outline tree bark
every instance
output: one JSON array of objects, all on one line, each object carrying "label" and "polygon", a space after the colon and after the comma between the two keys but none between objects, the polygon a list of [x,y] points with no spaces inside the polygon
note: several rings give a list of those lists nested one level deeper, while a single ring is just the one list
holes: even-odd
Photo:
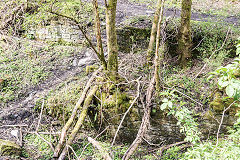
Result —
[{"label": "tree bark", "polygon": [[154,77],[155,75],[156,89],[158,90],[160,86],[159,70],[159,62],[160,64],[159,57],[160,57],[159,54],[160,41],[161,33],[161,24],[163,19],[163,15],[164,5],[165,0],[162,0],[162,2],[160,6],[161,6],[159,18],[157,26],[157,30],[156,45],[155,56],[155,60],[154,64],[155,66]]},{"label": "tree bark", "polygon": [[94,80],[97,74],[100,72],[101,68],[98,69],[98,70],[94,72],[89,80],[86,85],[86,86],[83,91],[80,98],[79,99],[74,108],[72,112],[72,114],[70,118],[69,118],[67,122],[64,126],[61,132],[60,140],[59,141],[56,147],[54,152],[54,156],[52,157],[59,157],[59,154],[62,149],[65,142],[66,136],[67,136],[67,132],[74,121],[75,118],[78,110],[79,110],[81,106],[84,101],[88,91],[92,84],[92,83]]},{"label": "tree bark", "polygon": [[192,55],[191,54],[192,39],[191,36],[191,28],[190,24],[191,16],[191,10],[192,0],[183,0],[182,3],[181,20],[181,25],[179,31],[178,47],[179,57],[180,64],[183,66],[187,66],[186,65],[190,59]]},{"label": "tree bark", "polygon": [[98,5],[97,0],[93,0],[93,2],[95,13],[95,26],[97,41],[97,47],[99,55],[100,55],[99,58],[103,66],[103,69],[106,70],[107,70],[107,64],[105,60],[103,49],[102,42],[101,33],[100,18],[99,19]]},{"label": "tree bark", "polygon": [[109,0],[108,3],[107,5],[106,3],[106,26],[107,40],[108,56],[108,60],[107,69],[110,75],[110,78],[115,81],[118,75],[118,50],[117,39],[116,28],[115,24],[116,24],[115,20],[116,16],[116,10],[117,0]]},{"label": "tree bark", "polygon": [[152,25],[150,40],[148,47],[147,54],[148,59],[148,63],[150,63],[152,59],[154,51],[154,46],[156,38],[157,30],[157,29],[159,18],[161,8],[162,0],[158,0],[156,5],[156,9]]},{"label": "tree bark", "polygon": [[94,95],[96,92],[98,88],[99,87],[95,85],[91,90],[84,102],[84,104],[80,115],[79,116],[78,120],[70,135],[62,152],[59,158],[57,159],[60,160],[64,160],[67,152],[67,148],[68,144],[70,146],[75,138],[76,135],[82,125],[84,121],[86,116],[87,116],[87,112]]}]

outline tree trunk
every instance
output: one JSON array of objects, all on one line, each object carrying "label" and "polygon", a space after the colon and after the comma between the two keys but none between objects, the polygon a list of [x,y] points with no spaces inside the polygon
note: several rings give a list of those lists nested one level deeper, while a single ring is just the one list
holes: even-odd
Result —
[{"label": "tree trunk", "polygon": [[112,80],[116,80],[118,73],[118,50],[117,39],[116,28],[115,24],[116,10],[117,0],[109,0],[108,3],[107,5],[106,3],[106,27],[107,39],[108,57],[108,61],[107,68],[110,75],[110,77]]},{"label": "tree trunk", "polygon": [[93,0],[93,2],[95,13],[95,26],[97,41],[97,47],[99,55],[99,58],[103,66],[104,70],[107,70],[107,64],[105,60],[103,49],[102,42],[101,33],[100,18],[99,19],[98,5],[97,0]]},{"label": "tree trunk", "polygon": [[154,61],[155,68],[155,72],[154,70],[155,74],[154,72],[156,86],[156,90],[159,90],[160,85],[159,72],[158,73],[159,69],[159,62],[160,64],[159,57],[159,50],[160,44],[161,28],[161,24],[163,19],[163,15],[164,5],[165,0],[162,0],[162,2],[160,6],[161,6],[159,18],[157,26],[157,32],[156,43],[155,58],[155,63]]},{"label": "tree trunk", "polygon": [[186,66],[187,63],[190,59],[192,55],[191,54],[191,48],[192,44],[191,31],[190,24],[191,14],[191,10],[192,0],[183,0],[182,3],[181,20],[181,25],[179,31],[178,47],[179,57],[180,64],[183,66]]},{"label": "tree trunk", "polygon": [[149,63],[152,59],[153,55],[154,45],[156,39],[157,29],[159,18],[161,8],[162,0],[158,0],[157,2],[156,9],[152,25],[150,40],[147,52],[148,62]]}]

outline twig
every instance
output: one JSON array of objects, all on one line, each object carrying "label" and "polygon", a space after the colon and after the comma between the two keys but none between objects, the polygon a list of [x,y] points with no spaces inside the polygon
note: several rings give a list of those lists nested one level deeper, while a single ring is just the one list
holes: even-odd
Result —
[{"label": "twig", "polygon": [[23,145],[23,140],[22,127],[20,127],[19,132],[19,141],[21,148]]},{"label": "twig", "polygon": [[66,146],[71,149],[74,154],[74,156],[78,159],[76,160],[80,160],[77,155],[73,148],[69,145]]},{"label": "twig", "polygon": [[163,146],[160,148],[156,150],[160,150],[159,155],[158,153],[159,159],[160,159],[163,153],[163,151],[175,146],[183,144],[188,142],[184,141],[180,141],[182,142],[179,142],[165,146]]},{"label": "twig", "polygon": [[[62,133],[60,132],[38,132],[39,134],[48,135],[60,135]],[[23,132],[31,134],[34,134],[36,132],[23,131]]]},{"label": "twig", "polygon": [[225,113],[236,101],[232,102],[226,109],[225,108],[222,114],[221,121],[218,128],[217,136],[217,140],[216,147],[218,146],[219,139],[219,135],[220,131],[223,121]]},{"label": "twig", "polygon": [[189,96],[175,89],[175,91],[181,94],[191,100],[196,103],[202,107],[204,105],[199,102],[195,100]]},{"label": "twig", "polygon": [[199,44],[190,51],[194,51],[202,42],[206,37],[205,37],[198,43]]},{"label": "twig", "polygon": [[50,142],[49,142],[40,135],[38,134],[40,133],[34,132],[36,135],[49,145],[53,152],[54,152],[54,148]]},{"label": "twig", "polygon": [[28,125],[22,124],[24,125],[18,124],[20,125],[17,124],[15,125],[4,125],[0,126],[1,127],[28,127]]},{"label": "twig", "polygon": [[[108,125],[102,132],[97,135],[94,139],[96,139],[106,131],[109,127]],[[87,147],[90,143],[90,141],[83,149],[83,150],[78,158],[80,159],[83,153]]]},{"label": "twig", "polygon": [[115,142],[117,135],[119,131],[126,116],[129,112],[139,97],[140,95],[140,81],[138,81],[142,78],[140,77],[136,80],[138,84],[137,91],[137,95],[126,112],[125,112],[119,125],[114,137],[113,141],[111,145],[112,145],[112,147]]},{"label": "twig", "polygon": [[39,118],[38,124],[36,128],[36,131],[37,133],[41,122],[43,109],[44,105],[44,99],[43,102],[41,106],[41,110]]},{"label": "twig", "polygon": [[93,146],[97,148],[100,152],[103,158],[103,159],[108,160],[112,160],[112,159],[105,149],[102,148],[101,144],[97,141],[93,139],[90,137],[88,137],[88,141],[91,143],[92,143]]}]

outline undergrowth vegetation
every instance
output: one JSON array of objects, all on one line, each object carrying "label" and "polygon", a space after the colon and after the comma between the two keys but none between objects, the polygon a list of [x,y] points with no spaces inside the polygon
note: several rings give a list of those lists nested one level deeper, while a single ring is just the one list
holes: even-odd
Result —
[{"label": "undergrowth vegetation", "polygon": [[[177,43],[179,19],[169,19],[163,31],[166,40],[164,44],[164,59],[159,70],[161,90],[155,92],[151,109],[152,115],[157,114],[168,120],[158,123],[153,117],[152,121],[156,121],[157,127],[153,125],[149,127],[149,137],[144,137],[144,145],[138,148],[132,158],[139,159],[240,159],[240,153],[240,104],[240,49],[239,30],[238,26],[221,22],[204,21],[191,21],[193,45],[192,49],[193,57],[185,69],[179,67],[177,63]],[[59,130],[60,126],[66,123],[74,107],[83,93],[86,80],[98,66],[72,65],[83,57],[82,52],[86,53],[83,48],[83,44],[75,44],[62,41],[50,42],[43,42],[26,32],[33,27],[49,26],[57,21],[68,22],[51,13],[53,10],[71,17],[76,17],[86,30],[93,25],[93,4],[80,1],[57,1],[50,11],[51,2],[47,0],[42,5],[38,3],[29,5],[21,23],[25,38],[19,38],[13,41],[9,40],[10,35],[0,39],[0,99],[1,105],[6,106],[23,98],[29,96],[42,89],[49,90],[48,94],[38,97],[34,109],[41,115],[37,129],[43,133],[38,135],[34,132],[27,132],[23,138],[27,144],[22,153],[23,158],[31,159],[52,159],[53,151],[47,142],[56,145],[60,134],[48,134],[50,130]],[[122,82],[116,83],[103,76],[107,73],[99,74],[95,83],[99,86],[93,97],[88,111],[86,121],[72,145],[67,146],[69,151],[68,159],[102,159],[102,153],[98,151],[86,139],[91,136],[100,141],[100,145],[108,152],[113,159],[121,159],[129,146],[132,136],[137,134],[136,128],[140,127],[143,110],[145,106],[140,107],[146,99],[145,93],[139,94],[140,99],[133,103],[139,92],[147,88],[152,70],[147,64],[144,45],[148,43],[147,37],[150,33],[150,29],[145,23],[150,23],[151,19],[144,16],[139,16],[128,20],[121,24],[118,35],[123,45],[119,47],[122,52],[119,57],[119,72]],[[222,6],[223,10],[216,12],[214,8],[194,8],[194,11],[221,16],[227,16],[232,15],[239,16],[238,9]],[[173,131],[172,127],[180,133],[175,133],[182,142],[178,144],[169,145],[171,140],[159,139],[155,142],[151,135],[159,131],[158,135]],[[179,8],[179,1],[167,1],[167,8]],[[124,123],[120,126],[119,122],[130,106],[133,107],[127,115]],[[115,145],[112,141],[113,137],[116,132],[118,125],[120,130]],[[232,121],[223,123],[225,114]],[[222,4],[240,4],[235,1],[226,3],[221,0]],[[165,126],[168,130],[161,132],[157,129]],[[49,124],[47,118],[58,122]],[[209,128],[203,125],[202,121],[207,121]],[[104,13],[104,9],[100,6],[100,13]],[[137,86],[137,82],[141,83],[140,90]],[[203,3],[193,0],[195,4]],[[61,83],[54,84],[58,79]],[[174,124],[168,124],[173,119]],[[104,15],[100,19],[104,22]],[[80,116],[80,111],[75,114]],[[203,1],[210,3],[208,0]]]}]

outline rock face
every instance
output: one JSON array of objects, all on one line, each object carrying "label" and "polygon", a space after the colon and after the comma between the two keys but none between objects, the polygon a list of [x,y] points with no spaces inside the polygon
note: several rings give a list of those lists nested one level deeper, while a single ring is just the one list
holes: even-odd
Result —
[{"label": "rock face", "polygon": [[10,156],[14,155],[16,156],[20,155],[21,151],[21,147],[15,143],[11,141],[5,140],[0,139],[0,156]]}]

